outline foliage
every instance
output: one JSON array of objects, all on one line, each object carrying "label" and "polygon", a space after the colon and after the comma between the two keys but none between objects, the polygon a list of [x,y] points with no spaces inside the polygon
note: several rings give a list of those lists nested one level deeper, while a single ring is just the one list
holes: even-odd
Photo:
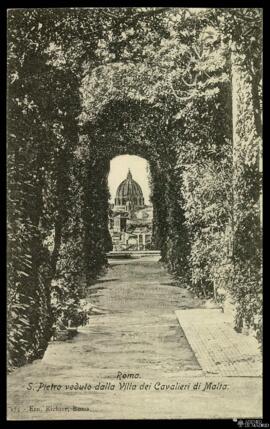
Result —
[{"label": "foliage", "polygon": [[218,11],[217,16],[223,34],[223,38],[231,48],[232,88],[233,94],[234,143],[233,152],[233,226],[233,252],[234,274],[230,286],[230,292],[237,307],[236,318],[236,327],[239,331],[245,325],[253,330],[260,341],[262,340],[262,224],[261,220],[262,164],[262,36],[262,9],[256,8],[234,8],[226,10],[226,17],[223,11]]},{"label": "foliage", "polygon": [[261,183],[261,137],[256,130],[261,131],[256,124],[256,117],[252,103],[252,85],[249,74],[245,70],[241,69],[237,71],[241,79],[238,83],[237,100],[237,108],[236,112],[237,118],[235,133],[234,178],[233,184],[235,197],[234,202],[234,252],[235,274],[231,289],[232,294],[238,306],[237,321],[238,329],[245,324],[254,330],[258,339],[262,340],[262,255],[261,194],[262,190]]},{"label": "foliage", "polygon": [[[8,164],[8,249],[9,253],[8,266],[9,287],[8,292],[9,334],[9,350],[10,366],[17,366],[42,356],[50,338],[53,319],[50,303],[50,284],[54,276],[61,237],[61,225],[67,221],[69,202],[68,154],[78,139],[75,121],[78,98],[74,92],[77,87],[76,78],[74,74],[52,64],[47,50],[50,40],[46,28],[48,16],[36,10],[28,10],[22,13],[15,10],[9,13],[9,49],[8,53],[9,83],[8,125],[9,131]],[[53,247],[49,246],[52,232],[54,236]]]},{"label": "foliage", "polygon": [[[231,293],[237,306],[237,326],[245,323],[256,330],[258,339],[261,335],[261,230],[259,220],[260,175],[259,167],[261,131],[261,9],[195,9],[166,8],[22,9],[9,11],[8,63],[9,77],[8,129],[9,133],[8,162],[8,296],[10,365],[16,366],[41,356],[47,346],[54,325],[86,323],[88,315],[82,304],[86,289],[107,265],[106,253],[112,248],[108,227],[108,190],[107,179],[110,159],[119,154],[136,154],[149,160],[154,211],[153,233],[155,245],[161,250],[162,259],[170,271],[200,295],[220,297],[224,288]],[[231,87],[232,67],[237,67],[239,79]],[[236,99],[239,108],[233,122],[232,98]]]}]

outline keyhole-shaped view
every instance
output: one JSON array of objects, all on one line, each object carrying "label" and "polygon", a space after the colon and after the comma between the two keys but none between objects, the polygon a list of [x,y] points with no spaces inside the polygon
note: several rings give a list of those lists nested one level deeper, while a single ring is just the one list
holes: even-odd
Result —
[{"label": "keyhole-shaped view", "polygon": [[246,418],[262,426],[262,346],[263,340],[262,235],[263,229],[262,206],[262,9],[256,8],[165,7],[13,8],[7,12],[7,129],[7,321],[7,419],[16,421],[196,419],[201,426],[201,420],[228,419],[240,426]]}]

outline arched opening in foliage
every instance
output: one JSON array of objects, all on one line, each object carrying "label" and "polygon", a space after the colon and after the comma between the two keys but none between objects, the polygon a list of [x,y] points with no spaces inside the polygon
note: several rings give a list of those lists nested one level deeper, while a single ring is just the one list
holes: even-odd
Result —
[{"label": "arched opening in foliage", "polygon": [[236,325],[240,328],[244,323],[255,329],[258,339],[262,334],[261,241],[260,205],[261,197],[261,176],[262,10],[255,8],[209,9],[169,8],[102,8],[72,9],[21,9],[9,11],[8,65],[9,69],[8,147],[8,303],[10,366],[17,366],[41,356],[46,348],[55,322],[66,324],[71,318],[76,325],[85,322],[80,302],[85,286],[98,276],[107,263],[106,254],[111,245],[107,225],[109,196],[107,179],[111,158],[125,154],[141,156],[149,162],[152,181],[152,201],[154,208],[153,235],[165,265],[180,279],[186,277],[196,293],[206,295],[218,290],[231,295],[236,306]]},{"label": "arched opening in foliage", "polygon": [[161,251],[162,260],[167,263],[170,269],[179,273],[188,267],[187,263],[189,244],[185,225],[184,209],[181,197],[181,174],[175,172],[176,157],[169,143],[170,129],[164,121],[164,115],[162,110],[154,109],[145,103],[128,100],[124,101],[113,100],[105,106],[94,121],[85,121],[82,128],[81,144],[88,147],[85,160],[87,190],[85,194],[88,199],[85,215],[86,232],[85,239],[85,249],[86,265],[89,279],[106,264],[106,254],[111,248],[110,239],[107,228],[109,209],[108,199],[109,193],[107,181],[111,159],[120,155],[135,155],[148,160],[150,170],[153,211],[153,246]]}]

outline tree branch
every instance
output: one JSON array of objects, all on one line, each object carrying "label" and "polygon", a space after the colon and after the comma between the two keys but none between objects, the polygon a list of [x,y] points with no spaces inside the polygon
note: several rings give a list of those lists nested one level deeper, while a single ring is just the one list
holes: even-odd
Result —
[{"label": "tree branch", "polygon": [[[129,15],[125,13],[122,15],[115,14],[105,10],[100,11],[105,15],[111,18],[115,18],[121,21],[124,20],[132,20],[145,16],[152,16],[168,11],[174,9],[170,7],[165,7],[153,8],[149,7],[148,10],[146,10],[134,13],[132,11]],[[114,8],[118,10],[120,8]]]},{"label": "tree branch", "polygon": [[242,11],[242,13],[235,10],[234,9],[234,14],[240,19],[245,22],[253,22],[254,24],[254,21],[259,22],[261,22],[261,16],[253,17],[252,17],[245,15]]},{"label": "tree branch", "polygon": [[[172,80],[170,78],[169,80],[169,84],[171,89],[173,93],[173,94],[178,101],[183,101],[188,100],[193,98],[193,95],[192,94],[188,96],[184,96],[182,98],[182,96],[180,97],[176,92],[173,86]],[[181,91],[184,92],[188,93],[188,91]]]},{"label": "tree branch", "polygon": [[203,56],[203,52],[201,56],[199,52],[196,47],[197,46],[193,46],[192,48],[195,53],[196,54],[198,59],[201,60]]},{"label": "tree branch", "polygon": [[186,82],[183,76],[181,78],[184,84],[189,87],[193,87],[197,86],[198,73],[197,75],[196,73],[194,81],[191,83]]},{"label": "tree branch", "polygon": [[154,11],[152,7],[151,9],[149,6],[148,10],[137,13],[133,16],[133,17],[148,16],[152,16],[168,11],[174,9],[170,7],[165,7],[155,8],[155,10]]}]

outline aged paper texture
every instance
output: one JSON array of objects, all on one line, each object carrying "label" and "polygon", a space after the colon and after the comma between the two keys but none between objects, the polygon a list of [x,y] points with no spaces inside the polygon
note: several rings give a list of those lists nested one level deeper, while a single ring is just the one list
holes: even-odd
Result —
[{"label": "aged paper texture", "polygon": [[54,8],[10,9],[7,16],[8,30],[8,171],[8,337],[7,420],[230,419],[237,426],[262,426],[262,165],[262,10],[258,8],[184,8],[162,7],[94,8]]}]

